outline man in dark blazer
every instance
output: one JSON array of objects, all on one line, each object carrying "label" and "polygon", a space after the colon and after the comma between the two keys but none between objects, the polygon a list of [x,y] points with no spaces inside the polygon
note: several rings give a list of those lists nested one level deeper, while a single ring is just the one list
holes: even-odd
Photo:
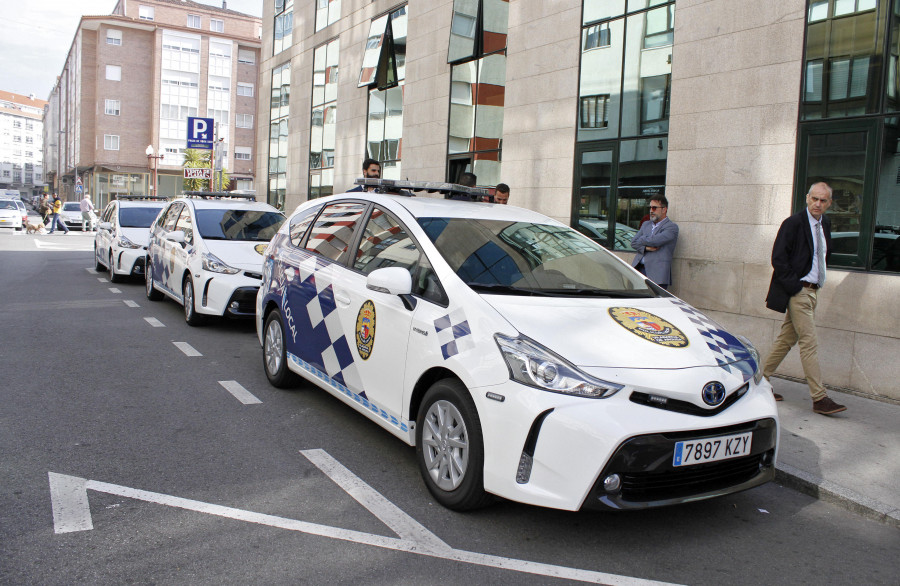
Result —
[{"label": "man in dark blazer", "polygon": [[[763,374],[768,380],[794,345],[798,344],[804,373],[810,390],[814,412],[829,416],[847,409],[827,396],[822,380],[817,353],[817,342],[815,326],[815,312],[818,292],[824,284],[828,257],[831,251],[831,222],[825,213],[832,202],[832,189],[827,183],[819,182],[811,186],[806,197],[807,207],[784,221],[779,229],[773,247],[771,263],[774,269],[766,301],[766,307],[785,314],[784,323],[763,368]],[[782,400],[781,395],[775,393],[776,402]]]},{"label": "man in dark blazer", "polygon": [[637,252],[632,261],[632,266],[664,289],[668,289],[672,282],[671,267],[674,249],[676,245],[679,231],[677,224],[667,217],[668,200],[663,194],[650,200],[650,220],[643,223],[638,231],[632,239],[631,245]]},{"label": "man in dark blazer", "polygon": [[[380,178],[381,166],[379,162],[371,158],[366,158],[362,164],[363,178],[372,178],[376,179]],[[371,191],[375,189],[374,187],[365,187],[361,185],[357,185],[356,187],[348,190],[348,192],[358,192]]]}]

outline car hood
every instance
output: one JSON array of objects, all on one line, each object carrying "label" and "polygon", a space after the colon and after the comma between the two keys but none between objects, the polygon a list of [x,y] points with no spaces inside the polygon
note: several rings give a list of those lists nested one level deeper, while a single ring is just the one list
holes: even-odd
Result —
[{"label": "car hood", "polygon": [[21,217],[21,213],[18,209],[14,210],[10,209],[0,209],[0,216],[7,217]]},{"label": "car hood", "polygon": [[132,242],[139,245],[147,247],[149,243],[150,228],[121,227],[120,230],[122,235]]},{"label": "car hood", "polygon": [[269,242],[252,241],[204,240],[205,245],[209,252],[230,266],[243,270],[261,273],[263,262],[263,253]]},{"label": "car hood", "polygon": [[755,361],[747,349],[737,338],[694,308],[677,298],[621,299],[550,298],[484,295],[485,299],[520,332],[579,367],[588,368],[676,369],[734,364],[740,370],[751,376],[756,367]]}]

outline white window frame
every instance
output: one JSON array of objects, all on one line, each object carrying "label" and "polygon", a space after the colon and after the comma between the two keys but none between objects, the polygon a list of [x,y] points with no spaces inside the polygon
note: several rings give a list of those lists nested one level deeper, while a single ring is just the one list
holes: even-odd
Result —
[{"label": "white window frame", "polygon": [[116,151],[120,150],[120,139],[119,135],[112,135],[104,134],[104,150],[109,150]]},{"label": "white window frame", "polygon": [[251,50],[242,49],[238,49],[238,63],[249,64],[255,64],[255,53]]},{"label": "white window frame", "polygon": [[234,160],[252,160],[252,147],[242,147],[236,146],[234,150]]},{"label": "white window frame", "polygon": [[254,84],[249,83],[237,82],[237,96],[254,97]]},{"label": "white window frame", "polygon": [[121,112],[121,100],[107,99],[105,101],[105,115],[120,116]]},{"label": "white window frame", "polygon": [[111,28],[106,30],[106,44],[111,45],[118,46],[122,46],[122,31],[118,29],[113,29]]},{"label": "white window frame", "polygon": [[199,15],[187,13],[187,19],[186,26],[189,28],[198,29],[202,28],[202,17]]},{"label": "white window frame", "polygon": [[224,31],[224,26],[225,22],[224,20],[211,18],[210,21],[210,31],[214,32],[223,33]]},{"label": "white window frame", "polygon": [[121,81],[122,67],[118,65],[106,65],[105,76],[105,80],[116,81]]},{"label": "white window frame", "polygon": [[152,6],[139,5],[139,20],[148,20],[153,21],[155,16],[154,12],[154,7]]},{"label": "white window frame", "polygon": [[237,113],[236,115],[235,128],[253,128],[254,120],[254,114],[247,114]]}]

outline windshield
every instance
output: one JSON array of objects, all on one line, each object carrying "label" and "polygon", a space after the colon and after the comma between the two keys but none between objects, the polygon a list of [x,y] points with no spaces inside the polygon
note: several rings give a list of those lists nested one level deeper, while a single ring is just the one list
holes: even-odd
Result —
[{"label": "windshield", "polygon": [[159,213],[161,207],[121,207],[119,214],[119,218],[120,226],[124,228],[149,228]]},{"label": "windshield", "polygon": [[3,201],[0,201],[0,209],[9,209],[16,210],[18,209],[16,204],[11,200],[7,200]]},{"label": "windshield", "polygon": [[196,209],[197,229],[202,237],[206,239],[257,241],[270,241],[285,220],[284,215],[275,212],[260,210]]},{"label": "windshield", "polygon": [[457,218],[421,218],[419,223],[451,267],[464,282],[477,291],[501,294],[528,295],[620,297],[655,297],[655,293],[649,289],[643,277],[633,274],[616,258],[601,246],[568,227],[496,220],[477,220]]},{"label": "windshield", "polygon": [[80,203],[76,202],[66,202],[63,207],[63,211],[80,211]]}]

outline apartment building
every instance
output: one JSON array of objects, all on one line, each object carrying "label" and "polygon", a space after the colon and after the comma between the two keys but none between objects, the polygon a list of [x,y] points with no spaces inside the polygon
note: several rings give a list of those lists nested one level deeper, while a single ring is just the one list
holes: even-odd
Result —
[{"label": "apartment building", "polygon": [[44,141],[42,119],[46,101],[37,99],[34,95],[26,96],[0,90],[0,190],[18,190],[23,200],[29,200],[34,195],[42,191],[44,183],[43,172],[43,145]]},{"label": "apartment building", "polygon": [[[731,329],[746,335],[766,355],[784,317],[765,308],[773,240],[782,220],[802,208],[809,185],[822,179],[833,185],[833,258],[818,307],[819,353],[826,384],[886,400],[900,400],[900,365],[887,357],[900,355],[900,12],[890,0],[429,0],[316,0],[264,0],[260,90],[273,98],[259,111],[257,177],[268,177],[267,200],[290,209],[305,200],[351,188],[365,156],[382,161],[383,176],[421,180],[455,180],[464,171],[474,171],[481,186],[511,185],[510,204],[531,208],[569,224],[631,260],[630,239],[648,212],[649,197],[664,193],[670,201],[669,215],[682,228],[675,254],[673,292]],[[794,351],[779,371],[783,376],[803,378],[800,362]]]},{"label": "apartment building", "polygon": [[118,1],[111,15],[83,15],[58,80],[50,95],[45,120],[48,136],[56,138],[56,153],[47,144],[48,172],[55,188],[68,199],[75,199],[75,185],[79,179],[98,207],[106,204],[112,196],[131,194],[173,195],[183,192],[183,169],[188,117],[214,118],[217,129],[217,144],[223,155],[223,166],[230,176],[232,189],[255,189],[255,141],[261,25],[259,18],[227,9],[185,0]]}]

